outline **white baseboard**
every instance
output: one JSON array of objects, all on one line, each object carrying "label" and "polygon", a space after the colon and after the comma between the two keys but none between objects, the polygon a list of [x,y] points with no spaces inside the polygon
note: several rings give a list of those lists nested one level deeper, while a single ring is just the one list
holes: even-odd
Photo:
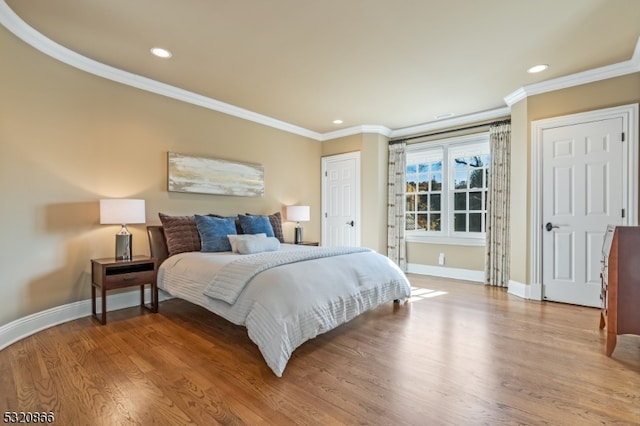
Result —
[{"label": "white baseboard", "polygon": [[536,300],[542,300],[542,286],[539,284],[533,284],[529,285],[514,281],[510,279],[508,287],[508,293],[509,293],[522,298]]},{"label": "white baseboard", "polygon": [[[76,302],[42,311],[19,319],[0,327],[0,350],[24,338],[50,327],[73,320],[91,315],[91,299]],[[140,305],[140,292],[137,287],[135,290],[109,295],[108,294],[107,312]],[[159,293],[159,301],[170,299],[172,297],[161,291]],[[146,300],[150,300],[150,289],[146,288],[145,291]],[[98,296],[96,302],[98,313],[101,306],[100,297]]]},{"label": "white baseboard", "polygon": [[[415,264],[407,264],[407,272],[416,274],[433,276],[470,281],[484,284],[484,271],[480,271],[427,265]],[[542,286],[538,284],[529,285],[510,280],[508,284],[508,293],[525,299],[542,300]]]},{"label": "white baseboard", "polygon": [[470,270],[467,269],[451,268],[439,266],[424,265],[418,264],[407,264],[407,272],[417,274],[435,276],[439,277],[463,280],[481,283],[484,283],[485,275],[484,271]]}]

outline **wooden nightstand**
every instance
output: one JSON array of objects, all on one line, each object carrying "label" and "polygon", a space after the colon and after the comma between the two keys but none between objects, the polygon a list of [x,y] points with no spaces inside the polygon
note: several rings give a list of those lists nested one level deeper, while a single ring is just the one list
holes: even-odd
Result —
[{"label": "wooden nightstand", "polygon": [[[148,309],[154,313],[158,312],[158,292],[156,280],[156,259],[148,256],[133,256],[132,261],[117,261],[113,258],[92,259],[92,286],[91,290],[92,302],[92,316],[102,324],[106,324],[106,291],[139,285],[141,294],[141,306]],[[101,288],[101,303],[102,307],[101,318],[98,318],[96,311],[96,288]],[[151,302],[150,306],[145,305],[144,288],[148,283],[151,287]]]},{"label": "wooden nightstand", "polygon": [[319,242],[308,241],[304,241],[300,243],[293,243],[298,245],[313,246],[319,246]]}]

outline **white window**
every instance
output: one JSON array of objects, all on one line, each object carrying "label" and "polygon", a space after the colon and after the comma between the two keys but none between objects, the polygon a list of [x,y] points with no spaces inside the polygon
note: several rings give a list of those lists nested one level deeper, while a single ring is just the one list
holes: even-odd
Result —
[{"label": "white window", "polygon": [[408,241],[418,241],[438,243],[480,245],[485,243],[486,217],[490,158],[489,133],[483,133],[408,145],[407,150],[406,183],[406,236]]}]

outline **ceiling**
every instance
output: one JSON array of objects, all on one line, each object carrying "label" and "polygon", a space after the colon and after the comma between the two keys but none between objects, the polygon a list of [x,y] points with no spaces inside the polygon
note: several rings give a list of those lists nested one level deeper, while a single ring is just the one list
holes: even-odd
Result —
[{"label": "ceiling", "polygon": [[[0,0],[1,22],[15,33],[21,32],[30,38],[29,26],[56,43],[96,62],[181,89],[207,104],[266,118],[318,136],[356,127],[373,126],[396,130],[438,122],[434,117],[452,112],[457,118],[492,111],[505,111],[508,96],[524,87],[631,60],[640,37],[640,0],[280,0],[193,0],[185,3],[172,0]],[[148,52],[154,46],[164,47],[174,53],[171,59],[159,59]],[[528,75],[527,68],[541,63],[550,65],[548,71]],[[343,124],[333,124],[334,118],[343,120]]]}]

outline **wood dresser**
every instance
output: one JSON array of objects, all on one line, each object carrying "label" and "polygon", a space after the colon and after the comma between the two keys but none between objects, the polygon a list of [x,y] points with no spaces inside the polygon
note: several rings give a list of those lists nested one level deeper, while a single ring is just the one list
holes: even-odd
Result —
[{"label": "wood dresser", "polygon": [[615,348],[618,334],[635,334],[640,335],[640,227],[630,226],[609,226],[605,235],[602,251],[602,269],[601,276],[602,288],[601,292],[602,306],[600,321],[600,329],[606,328],[606,354],[610,357]]}]

